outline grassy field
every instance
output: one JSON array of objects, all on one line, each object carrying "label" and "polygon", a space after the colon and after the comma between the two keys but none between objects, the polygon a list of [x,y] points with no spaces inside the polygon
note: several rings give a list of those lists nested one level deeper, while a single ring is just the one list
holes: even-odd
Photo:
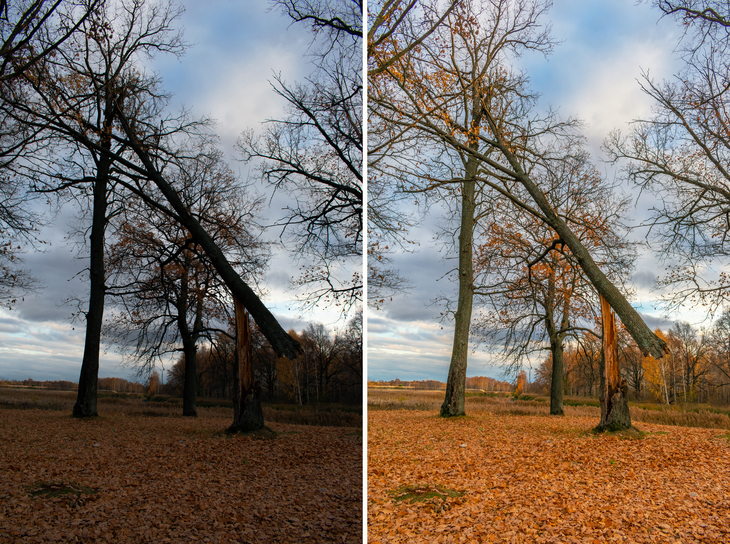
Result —
[{"label": "grassy field", "polygon": [[[224,431],[232,421],[232,409],[227,407],[200,407],[198,418],[182,418],[180,406],[169,402],[143,402],[141,398],[116,396],[99,399],[100,417],[81,421],[70,416],[75,394],[47,391],[0,391],[0,528],[0,543],[63,542],[109,542],[158,543],[162,542],[275,543],[362,542],[362,431],[359,427],[300,425],[266,420],[273,433],[229,436]],[[315,415],[299,413],[311,424]],[[272,408],[269,415],[288,410]]]},{"label": "grassy field", "polygon": [[[730,430],[730,409],[695,404],[670,406],[648,403],[630,403],[631,420],[636,424],[649,423]],[[471,411],[489,411],[495,414],[549,416],[549,398],[524,394],[517,400],[504,393],[474,393],[467,393],[465,410],[467,414]],[[438,412],[444,397],[444,391],[394,390],[378,389],[368,390],[368,410],[418,410]],[[566,398],[564,408],[566,416],[575,417],[596,417],[595,426],[600,422],[600,409],[598,399]]]},{"label": "grassy field", "polygon": [[726,414],[700,409],[693,413],[634,406],[631,415],[640,432],[596,435],[591,430],[600,420],[597,406],[566,406],[566,417],[549,417],[547,403],[538,399],[512,401],[504,396],[475,396],[467,399],[467,416],[448,420],[437,416],[443,392],[369,391],[368,407],[368,543],[452,542],[646,542],[719,543],[730,542],[730,434]]},{"label": "grassy field", "polygon": [[[318,406],[301,406],[289,404],[263,403],[265,422],[286,423],[305,425],[351,427],[362,428],[361,407],[335,404],[322,404]],[[174,417],[182,414],[182,398],[156,396],[149,400],[144,399],[143,395],[106,392],[99,392],[98,411],[102,416],[106,413],[121,413],[132,416],[165,416]],[[76,392],[47,390],[35,388],[0,387],[0,408],[54,410],[71,412],[76,399]],[[229,417],[233,420],[233,408],[230,400],[201,398],[197,400],[197,411],[200,416],[213,417]]]}]

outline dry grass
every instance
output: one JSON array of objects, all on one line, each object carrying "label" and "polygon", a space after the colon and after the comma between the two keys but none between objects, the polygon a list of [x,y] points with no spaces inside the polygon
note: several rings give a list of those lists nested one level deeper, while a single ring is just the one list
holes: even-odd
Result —
[{"label": "dry grass", "polygon": [[[263,408],[265,421],[269,422],[302,425],[348,427],[362,428],[362,417],[359,412],[347,410],[340,406],[303,407],[280,405],[268,406],[264,404]],[[121,414],[128,416],[161,417],[177,417],[182,415],[182,399],[157,397],[152,401],[146,401],[141,395],[125,394],[101,393],[98,402],[98,411],[100,415]],[[76,392],[13,388],[0,388],[0,408],[13,409],[35,409],[71,412],[76,399]],[[233,418],[233,412],[230,402],[201,398],[197,409],[198,417]]]},{"label": "dry grass", "polygon": [[[722,411],[706,406],[689,405],[684,407],[675,406],[667,407],[645,404],[630,407],[632,421],[640,423],[730,430],[730,416]],[[417,410],[438,412],[444,397],[444,391],[395,390],[377,389],[370,388],[368,392],[368,410]],[[549,398],[527,396],[528,400],[515,400],[501,395],[467,396],[465,409],[467,413],[476,412],[487,412],[504,415],[549,416]],[[565,415],[569,417],[584,417],[595,418],[597,423],[600,418],[600,407],[592,405],[598,402],[594,399],[566,399]],[[586,401],[587,405],[579,404]]]}]

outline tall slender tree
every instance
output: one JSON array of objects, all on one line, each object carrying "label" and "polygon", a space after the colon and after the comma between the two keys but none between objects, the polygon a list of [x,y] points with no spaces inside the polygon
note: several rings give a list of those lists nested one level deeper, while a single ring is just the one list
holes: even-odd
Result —
[{"label": "tall slender tree", "polygon": [[[78,395],[73,414],[78,417],[96,416],[96,394],[106,278],[104,263],[105,239],[109,216],[118,212],[109,206],[120,186],[114,155],[129,155],[128,147],[118,141],[119,121],[118,111],[132,102],[136,103],[136,116],[142,119],[156,111],[159,97],[156,80],[142,74],[134,64],[137,56],[162,52],[181,54],[183,46],[180,36],[171,25],[181,11],[172,4],[149,7],[141,0],[132,0],[115,4],[99,4],[52,56],[46,56],[24,72],[23,77],[31,92],[27,101],[20,100],[11,106],[17,121],[39,131],[50,132],[57,143],[57,157],[65,153],[65,158],[48,161],[47,157],[36,154],[31,158],[28,174],[34,181],[37,190],[48,191],[76,190],[91,202],[91,220],[89,244],[89,300],[86,312],[86,335]],[[80,133],[83,139],[73,136]]]}]

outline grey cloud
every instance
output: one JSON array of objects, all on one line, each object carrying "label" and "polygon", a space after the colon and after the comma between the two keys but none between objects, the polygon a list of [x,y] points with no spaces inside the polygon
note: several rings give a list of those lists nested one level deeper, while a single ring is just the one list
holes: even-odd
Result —
[{"label": "grey cloud", "polygon": [[643,270],[634,273],[631,278],[631,280],[635,287],[642,289],[653,289],[656,285],[657,276],[652,272],[647,270]]}]

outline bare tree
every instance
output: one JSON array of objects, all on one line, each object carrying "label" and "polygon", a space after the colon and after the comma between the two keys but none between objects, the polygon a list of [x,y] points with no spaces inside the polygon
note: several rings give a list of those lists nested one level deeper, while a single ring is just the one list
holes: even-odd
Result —
[{"label": "bare tree", "polygon": [[[377,308],[383,306],[392,295],[412,288],[411,284],[392,264],[389,256],[395,249],[407,251],[416,247],[408,237],[408,231],[417,224],[416,219],[406,212],[404,203],[411,198],[399,191],[388,174],[386,164],[393,160],[393,153],[404,146],[407,138],[403,131],[383,122],[374,110],[368,121],[368,303]],[[368,75],[371,90],[387,84],[389,68],[409,54],[429,37],[447,18],[459,0],[451,1],[441,10],[436,3],[416,0],[384,0],[376,3],[369,16],[369,24],[367,50]],[[369,108],[373,109],[374,101],[370,99]],[[377,98],[377,92],[371,96]]]},{"label": "bare tree", "polygon": [[[279,77],[274,78],[273,89],[287,104],[287,117],[268,121],[263,133],[245,132],[237,143],[244,161],[259,161],[261,175],[278,191],[285,190],[293,195],[295,204],[288,207],[282,234],[291,234],[298,254],[313,260],[297,281],[308,288],[306,302],[310,305],[329,300],[342,307],[344,314],[362,298],[362,282],[360,271],[362,260],[363,197],[362,161],[363,157],[362,112],[363,99],[361,34],[362,6],[360,2],[284,1],[276,3],[297,21],[311,23],[315,32],[315,69],[305,84],[288,85]],[[320,28],[328,33],[324,39],[317,39],[316,33]]]},{"label": "bare tree", "polygon": [[362,39],[363,35],[362,22],[363,4],[362,0],[346,0],[335,2],[328,0],[272,0],[272,4],[278,7],[294,21],[309,24],[314,33],[324,30],[328,32],[332,41],[349,36]]},{"label": "bare tree", "polygon": [[[563,361],[564,343],[568,337],[576,338],[579,332],[594,334],[592,326],[598,319],[598,302],[594,289],[570,251],[555,237],[555,233],[536,217],[511,206],[498,206],[494,213],[482,219],[476,254],[475,294],[490,307],[478,322],[478,336],[484,338],[492,349],[499,349],[515,374],[526,358],[537,352],[549,349],[552,357],[551,414],[563,415]],[[587,153],[576,150],[550,173],[551,178],[539,180],[556,212],[572,224],[572,229],[584,245],[591,247],[593,256],[615,284],[623,284],[633,266],[634,250],[626,241],[620,217],[627,211],[628,201],[615,194],[615,189],[591,165]]]},{"label": "bare tree", "polygon": [[[367,46],[368,72],[369,77],[382,73],[416,48],[434,32],[446,19],[454,7],[461,0],[451,0],[440,13],[436,2],[422,1],[419,5],[419,0],[382,0],[375,3],[375,9],[369,23]],[[399,40],[403,40],[407,45],[400,47],[394,46]],[[420,16],[416,14],[419,7],[423,12]]]},{"label": "bare tree", "polygon": [[730,7],[727,2],[715,0],[654,0],[653,4],[659,8],[663,13],[681,21],[685,27],[684,44],[684,52],[692,54],[698,52],[707,43],[712,43],[716,48],[719,44],[723,47],[727,46],[730,35]]},{"label": "bare tree", "polygon": [[723,267],[730,258],[728,208],[730,204],[730,171],[726,168],[730,157],[728,106],[730,99],[727,77],[730,55],[727,49],[727,29],[713,17],[727,18],[728,8],[723,2],[658,2],[665,13],[676,13],[688,25],[684,43],[690,49],[681,72],[671,81],[656,82],[646,72],[640,86],[653,101],[653,113],[648,119],[640,120],[627,138],[616,132],[606,142],[606,147],[614,160],[627,160],[626,175],[641,188],[655,194],[658,202],[648,223],[654,244],[669,261],[669,274],[660,279],[662,284],[671,287],[672,292],[667,301],[668,309],[676,309],[685,304],[705,304],[711,312],[723,305],[730,292],[730,278]]},{"label": "bare tree", "polygon": [[703,332],[698,335],[697,330],[687,322],[680,322],[673,325],[669,332],[668,336],[676,341],[676,347],[673,351],[674,358],[681,368],[682,397],[684,402],[693,401],[702,402],[700,387],[701,378],[709,372],[709,352],[710,346],[709,335]]},{"label": "bare tree", "polygon": [[3,0],[0,4],[0,301],[10,307],[24,294],[37,286],[36,281],[22,268],[19,254],[24,245],[37,243],[37,227],[42,224],[41,218],[30,210],[27,187],[22,176],[17,176],[13,165],[19,157],[44,149],[47,143],[38,131],[19,121],[8,110],[17,99],[27,93],[24,75],[57,51],[72,34],[76,32],[100,2],[29,0],[10,2]]},{"label": "bare tree", "polygon": [[[185,114],[179,118],[162,118],[163,96],[156,91],[155,80],[146,76],[134,63],[140,56],[160,51],[179,52],[183,44],[171,25],[180,10],[173,4],[148,4],[140,0],[116,3],[113,12],[100,11],[85,22],[84,31],[75,43],[66,45],[59,59],[48,59],[25,77],[33,91],[32,100],[20,100],[13,104],[12,113],[35,129],[46,131],[64,143],[69,159],[45,161],[43,156],[29,157],[32,166],[44,165],[38,170],[46,174],[36,182],[51,185],[54,179],[61,188],[82,182],[92,184],[94,195],[94,218],[92,222],[91,258],[92,294],[87,317],[87,344],[75,413],[82,416],[95,415],[99,337],[103,312],[104,278],[103,260],[107,197],[111,188],[121,188],[174,218],[187,229],[192,240],[199,244],[234,296],[239,298],[252,315],[277,352],[294,357],[298,351],[297,344],[283,330],[249,285],[244,282],[198,219],[190,213],[177,191],[165,178],[187,167],[184,158],[195,153],[180,146],[179,134],[206,131],[205,123],[187,121]],[[151,195],[147,189],[154,185],[159,192]]]},{"label": "bare tree", "polygon": [[75,415],[81,417],[96,415],[96,389],[105,292],[105,274],[104,261],[105,233],[110,216],[119,211],[111,205],[123,182],[124,173],[119,170],[114,155],[129,156],[129,147],[119,141],[119,106],[128,107],[134,102],[135,116],[140,120],[157,115],[161,97],[157,90],[158,82],[137,70],[133,63],[139,55],[150,55],[156,52],[181,53],[183,45],[179,34],[171,27],[180,10],[172,4],[148,6],[141,0],[132,0],[114,5],[101,4],[80,24],[78,32],[74,33],[50,55],[44,57],[25,70],[22,76],[28,93],[7,106],[9,115],[32,130],[48,134],[54,143],[54,155],[49,159],[46,154],[35,153],[24,160],[25,175],[32,180],[36,189],[44,192],[74,190],[82,201],[91,202],[91,231],[89,245],[89,269],[90,291],[86,322],[86,338]]}]

